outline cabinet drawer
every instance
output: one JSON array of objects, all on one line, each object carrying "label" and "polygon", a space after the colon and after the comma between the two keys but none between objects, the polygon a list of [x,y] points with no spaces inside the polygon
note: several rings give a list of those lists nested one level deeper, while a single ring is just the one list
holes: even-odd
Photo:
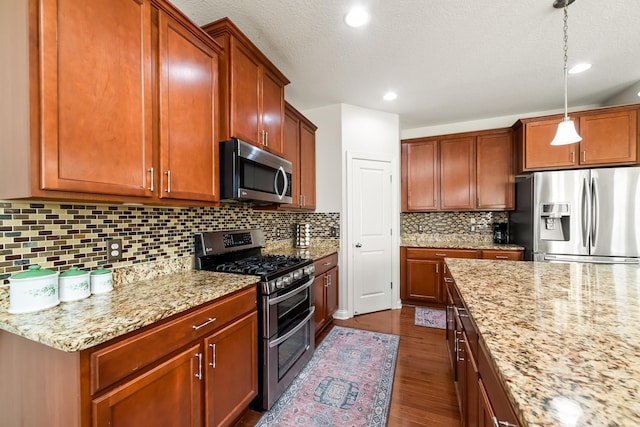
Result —
[{"label": "cabinet drawer", "polygon": [[338,257],[337,253],[335,253],[320,259],[314,262],[315,272],[315,276],[319,276],[332,268],[338,266]]},{"label": "cabinet drawer", "polygon": [[456,258],[478,258],[478,250],[452,249],[433,249],[411,248],[407,248],[407,258],[410,259],[429,259],[427,260],[442,259],[447,257]]},{"label": "cabinet drawer", "polygon": [[490,359],[489,355],[482,341],[478,344],[478,368],[480,377],[486,390],[486,394],[491,407],[498,421],[507,422],[517,426],[521,425],[515,412],[504,387],[501,382]]},{"label": "cabinet drawer", "polygon": [[106,347],[102,348],[91,354],[90,360],[91,370],[91,393],[93,394],[140,370],[176,350],[206,334],[210,333],[244,314],[256,309],[256,288],[252,287],[238,293],[208,304],[201,308],[160,325],[136,334]]},{"label": "cabinet drawer", "polygon": [[482,250],[482,259],[507,260],[518,261],[522,261],[524,256],[523,251],[519,250]]}]

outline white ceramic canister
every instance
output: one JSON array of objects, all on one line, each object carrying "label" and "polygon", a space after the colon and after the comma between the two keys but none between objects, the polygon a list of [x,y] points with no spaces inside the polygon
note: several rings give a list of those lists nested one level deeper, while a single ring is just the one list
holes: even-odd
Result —
[{"label": "white ceramic canister", "polygon": [[112,271],[101,266],[90,273],[91,279],[91,294],[98,294],[110,292],[113,288],[112,277]]},{"label": "white ceramic canister", "polygon": [[51,270],[41,269],[40,265],[31,265],[27,271],[20,272],[9,278],[10,286],[10,303],[8,312],[14,314],[30,313],[56,306],[60,302],[58,296],[58,272]]},{"label": "white ceramic canister", "polygon": [[61,273],[59,277],[59,299],[63,302],[75,301],[91,296],[90,279],[90,275],[88,271],[83,271],[74,266],[65,272]]}]

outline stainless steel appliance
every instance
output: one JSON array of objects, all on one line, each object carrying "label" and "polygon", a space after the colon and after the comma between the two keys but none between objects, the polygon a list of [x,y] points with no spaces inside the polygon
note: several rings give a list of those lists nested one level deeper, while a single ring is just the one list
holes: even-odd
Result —
[{"label": "stainless steel appliance", "polygon": [[291,188],[292,166],[291,162],[238,139],[219,142],[220,196],[222,201],[251,202],[255,204],[292,203]]},{"label": "stainless steel appliance", "polygon": [[261,255],[261,248],[265,243],[263,232],[258,229],[195,233],[196,268],[206,270],[259,276],[258,293],[259,337],[256,337],[260,350],[258,372],[259,393],[252,405],[257,409],[269,409],[276,401],[311,358],[315,350],[314,335],[314,300],[313,296],[314,266],[311,260],[291,256],[269,255]]},{"label": "stainless steel appliance", "polygon": [[525,259],[552,261],[573,261],[607,263],[640,263],[640,167],[623,167],[618,168],[539,172],[516,178],[516,210],[510,214],[510,229],[512,242],[525,247]]}]

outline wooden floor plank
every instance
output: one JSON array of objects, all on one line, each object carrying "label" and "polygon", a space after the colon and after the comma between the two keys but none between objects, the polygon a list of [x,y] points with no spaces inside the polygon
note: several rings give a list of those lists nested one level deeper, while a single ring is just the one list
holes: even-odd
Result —
[{"label": "wooden floor plank", "polygon": [[[445,330],[414,326],[414,307],[406,306],[399,310],[390,310],[357,316],[347,320],[334,320],[335,325],[399,335],[400,341],[388,423],[388,427],[456,427],[461,425],[459,409],[445,342]],[[234,427],[253,427],[263,413],[249,410]],[[317,346],[325,336],[328,330],[318,339]]]}]

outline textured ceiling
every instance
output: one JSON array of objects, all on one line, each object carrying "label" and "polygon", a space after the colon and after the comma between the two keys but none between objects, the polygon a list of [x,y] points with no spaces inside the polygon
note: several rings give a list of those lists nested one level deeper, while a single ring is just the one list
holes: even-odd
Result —
[{"label": "textured ceiling", "polygon": [[[202,25],[227,16],[252,40],[292,82],[286,88],[286,99],[302,111],[339,102],[399,114],[404,129],[563,108],[562,37],[562,10],[552,8],[552,0],[174,0],[174,4],[196,23]],[[640,0],[578,0],[569,7],[569,66],[579,62],[591,62],[594,66],[585,73],[569,76],[569,106],[597,105],[640,80]],[[343,24],[343,17],[349,7],[357,3],[370,10],[371,20],[365,28],[353,29]],[[382,94],[390,89],[398,91],[398,99],[391,102],[382,101]]]}]

